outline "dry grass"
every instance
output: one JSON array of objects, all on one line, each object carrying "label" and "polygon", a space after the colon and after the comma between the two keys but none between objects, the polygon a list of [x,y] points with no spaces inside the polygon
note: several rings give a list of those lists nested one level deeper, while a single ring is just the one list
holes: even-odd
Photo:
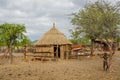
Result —
[{"label": "dry grass", "polygon": [[120,52],[116,52],[118,53],[114,55],[113,60],[112,67],[111,71],[103,71],[102,66],[102,59],[99,57],[94,57],[90,58],[84,57],[80,57],[80,59],[78,60],[72,59],[68,61],[63,60],[56,61],[58,62],[54,62],[46,61],[48,62],[34,61],[24,62],[23,59],[23,57],[15,57],[14,62],[12,65],[7,63],[3,64],[0,65],[0,80],[120,80]]}]

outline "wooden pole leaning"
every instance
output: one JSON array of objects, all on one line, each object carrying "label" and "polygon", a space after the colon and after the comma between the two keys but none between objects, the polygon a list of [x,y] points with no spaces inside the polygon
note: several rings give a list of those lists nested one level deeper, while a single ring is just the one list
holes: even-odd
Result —
[{"label": "wooden pole leaning", "polygon": [[28,51],[28,47],[29,46],[25,45],[24,50],[24,58],[25,62],[28,62],[28,54],[27,56]]}]

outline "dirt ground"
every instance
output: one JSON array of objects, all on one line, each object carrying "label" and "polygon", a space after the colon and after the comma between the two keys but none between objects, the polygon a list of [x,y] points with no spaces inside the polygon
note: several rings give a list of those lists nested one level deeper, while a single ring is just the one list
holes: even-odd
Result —
[{"label": "dirt ground", "polygon": [[102,66],[102,60],[101,58],[97,56],[91,57],[83,56],[85,57],[80,57],[80,59],[71,59],[67,61],[63,60],[53,61],[42,61],[44,62],[38,61],[31,61],[25,62],[22,55],[24,54],[14,54],[18,56],[15,56],[14,59],[14,63],[9,65],[8,60],[3,60],[1,64],[0,65],[0,80],[120,80],[120,52],[117,52],[113,57],[113,59],[112,66],[110,71],[103,71]]}]

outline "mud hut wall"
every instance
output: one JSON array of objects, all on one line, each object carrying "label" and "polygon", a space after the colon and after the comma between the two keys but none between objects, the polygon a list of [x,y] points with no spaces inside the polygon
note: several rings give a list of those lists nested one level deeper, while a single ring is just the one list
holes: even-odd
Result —
[{"label": "mud hut wall", "polygon": [[64,59],[64,58],[65,46],[63,45],[61,45],[60,50],[60,58],[63,59]]},{"label": "mud hut wall", "polygon": [[66,59],[68,59],[71,54],[71,49],[72,51],[71,45],[66,45]]},{"label": "mud hut wall", "polygon": [[52,44],[50,47],[50,52],[52,57],[54,57],[54,46]]},{"label": "mud hut wall", "polygon": [[66,56],[65,56],[67,60],[68,58],[69,54],[68,56],[69,45],[66,45]]},{"label": "mud hut wall", "polygon": [[[49,55],[54,57],[54,45],[49,45],[47,46],[41,46],[35,47],[35,53],[49,53],[51,54]],[[68,55],[66,55],[66,52],[68,54],[69,50],[70,52],[71,45],[59,45],[60,47],[60,59],[64,59],[68,57]]]},{"label": "mud hut wall", "polygon": [[38,46],[40,47],[35,47],[35,51],[36,53],[45,52],[50,52],[50,46]]},{"label": "mud hut wall", "polygon": [[61,57],[59,58],[63,59],[67,59],[69,56],[69,52],[71,49],[71,45],[61,45],[60,49],[61,51],[60,52],[61,54],[60,55]]},{"label": "mud hut wall", "polygon": [[61,48],[61,59],[65,59],[66,57],[66,52],[67,48],[66,45],[62,45]]},{"label": "mud hut wall", "polygon": [[71,51],[72,47],[71,49],[71,45],[66,45],[65,51],[68,51],[66,52]]}]

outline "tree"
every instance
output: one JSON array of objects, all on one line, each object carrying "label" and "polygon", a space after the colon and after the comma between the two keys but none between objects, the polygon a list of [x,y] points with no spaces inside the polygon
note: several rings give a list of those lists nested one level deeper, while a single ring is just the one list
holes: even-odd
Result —
[{"label": "tree", "polygon": [[[110,53],[109,64],[110,64],[112,60],[113,50],[112,51],[113,42],[116,41],[117,37],[119,37],[119,32],[118,28],[120,27],[118,27],[120,24],[120,12],[119,14],[120,8],[120,2],[119,2],[114,5],[104,1],[98,1],[92,4],[87,5],[84,9],[79,11],[79,12],[74,14],[74,16],[71,21],[73,25],[77,25],[78,27],[82,27],[84,32],[85,32],[86,35],[88,35],[92,42],[92,45],[96,38],[103,40],[104,38],[106,42],[106,43],[109,48]],[[90,48],[93,49],[93,48],[94,47]],[[109,41],[111,40],[112,42]],[[91,52],[92,54],[92,49]],[[110,65],[109,66],[110,68]]]},{"label": "tree", "polygon": [[27,36],[23,34],[27,31],[26,30],[24,25],[16,24],[10,24],[6,23],[1,25],[0,26],[0,40],[1,38],[0,43],[5,43],[3,44],[8,46],[6,47],[8,47],[11,60],[10,62],[12,63],[13,61],[12,50],[12,46],[16,46],[22,44],[22,42],[25,42],[25,40],[28,40]]},{"label": "tree", "polygon": [[79,30],[75,28],[74,30],[70,29],[69,31],[71,34],[71,39],[70,39],[73,44],[79,44],[81,39],[81,36],[79,34],[82,32],[78,31]]},{"label": "tree", "polygon": [[[81,31],[77,31],[75,30],[74,32],[73,30],[70,30],[70,33],[71,33],[71,38],[70,40],[73,44],[89,45],[90,43],[88,36],[85,36],[84,33],[81,32]],[[80,32],[81,32],[81,33]]]},{"label": "tree", "polygon": [[78,26],[74,27],[74,28],[69,30],[70,34],[71,34],[71,38],[70,41],[74,44],[88,45],[90,44],[89,37],[90,36],[85,35],[84,30],[83,32],[82,27],[76,27]]}]

